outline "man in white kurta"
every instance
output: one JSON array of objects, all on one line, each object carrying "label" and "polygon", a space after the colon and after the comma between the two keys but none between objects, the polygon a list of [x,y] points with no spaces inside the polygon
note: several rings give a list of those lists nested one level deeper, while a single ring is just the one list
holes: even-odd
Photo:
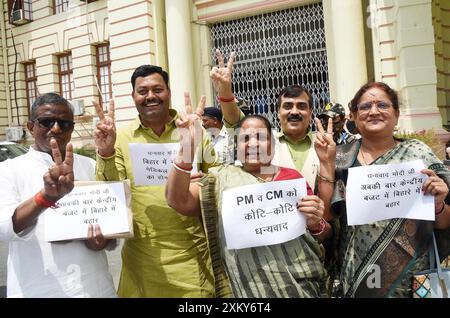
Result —
[{"label": "man in white kurta", "polygon": [[[30,148],[28,153],[10,160],[0,163],[0,241],[9,241],[9,252],[7,264],[7,297],[116,297],[112,278],[108,270],[108,265],[105,250],[101,247],[96,250],[89,249],[84,240],[53,243],[44,241],[44,223],[45,213],[55,213],[52,209],[41,208],[44,212],[40,213],[29,225],[17,233],[15,232],[16,212],[26,204],[32,205],[32,198],[45,187],[43,177],[55,163],[51,155],[33,148],[43,149],[46,139],[36,135],[37,128],[34,128],[36,144]],[[53,112],[53,105],[46,103],[46,112],[37,112],[37,119],[50,118],[54,120],[47,135],[58,142],[65,142],[58,132],[60,124],[67,125],[65,133],[69,133],[70,128],[63,116],[71,117],[65,113],[64,105],[57,106],[64,110],[60,112]],[[73,163],[74,180],[95,180],[95,163],[92,159],[74,154]],[[55,96],[50,96],[50,101],[54,100]],[[49,123],[42,121],[45,125]]]}]

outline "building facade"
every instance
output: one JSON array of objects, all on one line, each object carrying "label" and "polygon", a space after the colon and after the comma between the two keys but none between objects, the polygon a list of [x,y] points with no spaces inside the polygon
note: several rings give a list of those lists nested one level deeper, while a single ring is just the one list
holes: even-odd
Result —
[{"label": "building facade", "polygon": [[170,72],[173,107],[179,109],[183,106],[183,91],[189,91],[194,101],[204,93],[210,106],[216,103],[208,72],[215,63],[214,51],[217,47],[227,56],[231,50],[237,52],[234,76],[234,88],[236,95],[246,100],[252,112],[263,113],[276,125],[275,98],[282,87],[291,84],[304,84],[315,96],[314,114],[320,112],[329,100],[346,105],[359,87],[368,80],[384,81],[399,91],[401,102],[400,130],[433,129],[448,140],[445,128],[450,128],[450,0],[326,0],[320,1],[298,0],[87,0],[3,0],[1,9],[0,92],[0,139],[30,139],[22,133],[29,116],[30,106],[37,95],[48,92],[57,92],[73,102],[76,110],[76,125],[73,137],[76,146],[92,143],[92,133],[96,118],[91,100],[101,100],[106,111],[110,99],[115,98],[116,118],[119,126],[131,121],[137,115],[131,95],[130,77],[134,69],[141,64],[157,64]]}]

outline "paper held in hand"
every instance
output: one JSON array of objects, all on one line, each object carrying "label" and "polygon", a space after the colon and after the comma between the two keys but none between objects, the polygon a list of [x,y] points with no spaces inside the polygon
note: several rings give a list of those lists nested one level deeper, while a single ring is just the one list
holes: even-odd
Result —
[{"label": "paper held in hand", "polygon": [[45,240],[50,242],[55,241],[81,239],[87,238],[89,224],[99,224],[103,235],[107,238],[133,237],[133,233],[131,203],[131,193],[129,180],[118,182],[99,182],[95,181],[75,182],[75,187],[70,193],[58,201],[59,208],[53,209],[48,209],[44,212],[45,232]]},{"label": "paper held in hand", "polygon": [[222,197],[222,217],[227,249],[240,249],[261,246],[271,245],[283,243],[298,237],[306,232],[306,223],[304,215],[299,213],[296,206],[298,200],[307,194],[305,178],[292,180],[271,182],[262,184],[249,185],[231,189],[225,190]]},{"label": "paper held in hand", "polygon": [[350,168],[349,170],[346,191],[346,200],[348,225],[357,225],[373,223],[373,222],[395,218],[399,218],[416,219],[434,221],[435,217],[434,212],[434,197],[431,195],[424,195],[421,189],[424,182],[429,178],[426,175],[419,172],[426,167],[421,160],[414,161],[396,164],[374,165]]},{"label": "paper held in hand", "polygon": [[[167,181],[168,175],[172,167],[173,160],[177,155],[180,147],[179,143],[162,143],[154,144],[134,143],[130,143],[129,147],[132,164],[135,185],[144,186],[152,186],[165,185]],[[194,157],[193,168],[192,173],[197,172],[197,162]]]}]

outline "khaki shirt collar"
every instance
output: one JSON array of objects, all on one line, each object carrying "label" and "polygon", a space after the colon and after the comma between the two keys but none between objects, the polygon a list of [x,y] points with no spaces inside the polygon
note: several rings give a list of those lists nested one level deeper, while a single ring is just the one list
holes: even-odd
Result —
[{"label": "khaki shirt collar", "polygon": [[308,131],[308,132],[304,138],[300,140],[296,141],[294,141],[286,135],[285,135],[283,131],[281,131],[277,133],[277,138],[278,136],[279,140],[283,140],[283,138],[287,142],[291,144],[297,144],[302,142],[306,140],[312,141],[313,140],[312,136],[312,132],[310,128]]}]

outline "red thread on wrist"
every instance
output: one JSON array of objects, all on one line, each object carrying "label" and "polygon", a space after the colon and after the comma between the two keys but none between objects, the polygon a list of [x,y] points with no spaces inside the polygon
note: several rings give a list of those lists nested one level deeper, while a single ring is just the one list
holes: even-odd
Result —
[{"label": "red thread on wrist", "polygon": [[54,208],[58,208],[59,206],[56,201],[49,200],[45,199],[45,198],[41,192],[38,192],[34,197],[34,199],[37,205],[42,207],[56,209]]},{"label": "red thread on wrist", "polygon": [[218,101],[226,103],[233,102],[235,99],[234,95],[230,98],[225,98],[223,97],[218,95],[217,98]]}]

